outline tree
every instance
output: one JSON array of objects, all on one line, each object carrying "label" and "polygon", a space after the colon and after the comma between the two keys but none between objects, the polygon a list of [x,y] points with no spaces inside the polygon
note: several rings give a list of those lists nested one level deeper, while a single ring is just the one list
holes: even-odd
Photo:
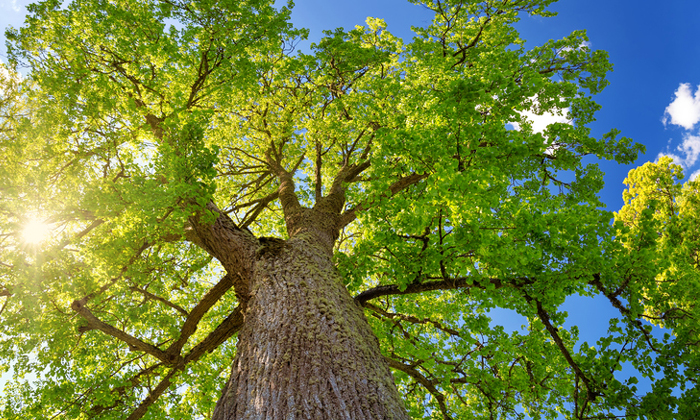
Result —
[{"label": "tree", "polygon": [[[591,97],[606,86],[607,54],[587,48],[584,31],[527,50],[513,25],[523,13],[548,17],[550,0],[414,1],[434,11],[435,19],[408,44],[390,34],[381,20],[369,18],[366,26],[329,32],[309,53],[293,53],[295,41],[307,34],[289,25],[289,8],[275,9],[270,1],[154,0],[48,0],[32,5],[24,28],[8,31],[10,64],[30,69],[24,80],[9,72],[3,80],[2,139],[0,293],[3,297],[0,357],[10,362],[17,378],[5,391],[4,418],[186,419],[311,418],[381,419],[546,417],[596,418],[623,413],[633,418],[691,418],[698,395],[697,309],[698,281],[697,183],[677,184],[678,168],[663,160],[631,172],[626,204],[614,223],[596,196],[602,185],[602,171],[582,159],[587,156],[632,163],[641,147],[613,132],[597,140],[587,127],[598,107]],[[570,294],[605,297],[621,314],[598,344],[577,346],[577,329],[562,327],[567,315],[558,308]],[[507,307],[528,319],[527,331],[509,333],[489,322],[489,309]],[[525,112],[565,114],[571,123],[551,123],[543,133],[534,132]],[[643,393],[617,371],[629,363],[652,382],[652,392]],[[27,229],[51,229],[48,239],[34,241]],[[650,320],[673,332],[660,339],[650,327]],[[31,371],[39,376],[31,384],[21,378]]]}]

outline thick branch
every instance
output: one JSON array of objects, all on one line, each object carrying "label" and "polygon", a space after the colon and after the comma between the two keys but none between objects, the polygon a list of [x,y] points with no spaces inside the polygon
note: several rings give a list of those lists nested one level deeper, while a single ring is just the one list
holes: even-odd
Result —
[{"label": "thick branch", "polygon": [[370,161],[366,161],[358,165],[355,164],[342,167],[338,172],[335,177],[327,195],[320,200],[317,200],[316,208],[322,211],[338,214],[342,211],[345,201],[346,183],[350,182],[366,169],[370,167]]},{"label": "thick branch", "polygon": [[323,157],[321,143],[317,141],[316,146],[316,150],[315,173],[315,201],[319,202],[322,196],[322,155]]},{"label": "thick branch", "polygon": [[135,411],[134,410],[126,420],[137,420],[141,419],[148,409],[170,386],[172,377],[184,368],[188,364],[196,361],[207,352],[211,352],[233,335],[240,329],[243,324],[243,317],[241,308],[239,305],[221,324],[196,346],[192,350],[184,359],[183,362],[175,366],[148,395]]},{"label": "thick branch", "polygon": [[189,338],[196,330],[201,319],[208,311],[233,285],[233,281],[234,275],[226,274],[213,288],[209,290],[196,306],[192,309],[181,329],[179,338],[165,351],[169,357],[175,357],[180,354],[182,348]]},{"label": "thick branch", "polygon": [[75,300],[70,307],[85,319],[86,319],[90,328],[99,330],[126,343],[133,349],[142,351],[155,357],[159,360],[168,365],[172,365],[182,360],[178,357],[170,361],[165,352],[150,344],[144,342],[102,321],[93,314],[81,300]]},{"label": "thick branch", "polygon": [[285,172],[278,175],[280,181],[280,185],[278,190],[278,194],[285,214],[295,213],[301,210],[301,206],[298,200],[298,198],[295,192],[295,185],[292,174],[285,171]]},{"label": "thick branch", "polygon": [[[495,290],[511,284],[500,279],[487,279],[476,282],[472,279],[464,277],[462,278],[448,279],[419,283],[414,283],[407,286],[403,290],[397,285],[385,285],[376,287],[362,292],[353,299],[363,307],[369,300],[384,296],[412,294],[437,290],[451,290],[474,287],[481,288],[486,288],[486,283],[490,283]],[[517,286],[533,283],[532,280],[525,278],[517,278],[516,280],[520,282]]]},{"label": "thick branch", "polygon": [[139,406],[126,420],[137,420],[143,417],[143,416],[151,405],[168,389],[171,384],[171,380],[174,375],[180,371],[180,368],[175,368],[169,372],[161,381],[149,394],[146,398]]},{"label": "thick branch", "polygon": [[295,191],[295,184],[292,176],[302,162],[305,156],[302,155],[291,171],[287,171],[281,164],[281,151],[277,151],[273,143],[266,153],[266,161],[273,173],[278,177],[280,184],[278,191],[280,201],[282,205],[285,215],[297,213],[302,209]]},{"label": "thick branch", "polygon": [[223,321],[204,339],[189,352],[183,359],[185,364],[198,360],[204,354],[214,350],[229,338],[236,334],[243,325],[244,321],[243,312],[240,305]]},{"label": "thick branch", "polygon": [[202,221],[204,215],[200,213],[190,218],[191,230],[186,232],[187,239],[198,245],[220,261],[227,273],[232,276],[236,293],[241,302],[246,302],[249,292],[249,282],[252,276],[255,252],[259,241],[248,231],[240,228],[211,202],[205,208],[216,216],[214,223],[206,223]]}]

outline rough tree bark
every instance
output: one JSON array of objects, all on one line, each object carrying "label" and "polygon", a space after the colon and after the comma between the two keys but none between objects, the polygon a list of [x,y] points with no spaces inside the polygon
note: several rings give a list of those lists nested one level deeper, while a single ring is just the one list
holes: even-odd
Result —
[{"label": "rough tree bark", "polygon": [[287,218],[291,239],[260,238],[245,311],[245,322],[238,336],[237,353],[230,378],[224,389],[213,416],[213,420],[263,419],[408,419],[403,403],[396,389],[391,372],[380,352],[379,344],[360,308],[349,295],[332,263],[332,247],[337,234],[338,215],[298,208],[297,214]]}]

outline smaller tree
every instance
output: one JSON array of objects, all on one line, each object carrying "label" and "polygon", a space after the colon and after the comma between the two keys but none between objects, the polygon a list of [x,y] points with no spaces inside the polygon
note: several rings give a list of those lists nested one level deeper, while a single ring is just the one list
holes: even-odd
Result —
[{"label": "smaller tree", "polygon": [[[629,322],[626,332],[617,341],[630,349],[626,358],[647,380],[651,380],[652,391],[638,401],[630,413],[641,416],[647,415],[653,418],[694,418],[697,414],[697,403],[700,399],[700,389],[697,385],[700,372],[700,304],[700,187],[698,180],[681,183],[684,177],[682,168],[666,155],[654,163],[650,162],[630,171],[625,183],[628,187],[622,196],[626,203],[616,215],[619,241],[624,247],[620,268],[627,273],[616,286],[595,285],[623,315],[623,319]],[[652,330],[652,324],[663,329]]]}]

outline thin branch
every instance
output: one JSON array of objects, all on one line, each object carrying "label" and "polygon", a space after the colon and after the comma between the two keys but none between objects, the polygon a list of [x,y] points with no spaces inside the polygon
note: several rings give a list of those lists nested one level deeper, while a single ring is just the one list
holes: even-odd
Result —
[{"label": "thin branch", "polygon": [[84,306],[87,302],[96,296],[103,293],[113,286],[117,281],[121,279],[124,274],[128,269],[130,265],[134,263],[141,255],[144,251],[153,245],[147,241],[144,242],[129,260],[121,269],[119,274],[95,291],[90,293],[82,298],[73,302],[74,305],[77,301],[79,304]]},{"label": "thin branch", "polygon": [[437,401],[439,407],[444,419],[449,420],[453,419],[449,415],[445,402],[445,397],[435,386],[432,381],[427,378],[416,369],[413,367],[402,363],[388,357],[384,357],[390,368],[401,371],[412,377],[432,394]]},{"label": "thin branch", "polygon": [[7,296],[5,300],[4,301],[2,308],[0,308],[0,316],[1,316],[5,309],[9,301],[9,296],[11,295],[5,295],[3,296]]},{"label": "thin branch", "polygon": [[243,229],[247,229],[257,218],[260,214],[268,205],[279,197],[279,191],[276,191],[258,200],[258,202],[254,209],[246,214],[242,220],[240,226]]},{"label": "thin branch", "polygon": [[371,310],[384,317],[391,319],[397,318],[404,321],[414,324],[430,324],[442,331],[454,336],[460,336],[459,332],[451,328],[447,327],[436,321],[426,318],[416,318],[418,317],[397,313],[388,312],[366,301],[363,306]]},{"label": "thin branch", "polygon": [[545,327],[569,365],[574,371],[577,376],[581,378],[586,386],[587,396],[587,400],[594,401],[598,396],[602,396],[603,394],[595,390],[595,384],[584,373],[574,360],[571,354],[558,333],[558,329],[553,326],[549,314],[544,310],[540,301],[531,297],[528,293],[523,291],[525,299],[529,303],[535,302],[538,316],[543,323]]},{"label": "thin branch", "polygon": [[595,274],[593,280],[588,283],[592,285],[606,297],[617,310],[622,314],[633,322],[637,328],[644,336],[645,340],[652,350],[658,353],[661,351],[654,346],[650,332],[645,329],[641,321],[633,316],[630,310],[624,306],[622,302],[617,298],[618,290],[612,294],[608,293],[605,289],[598,274]]},{"label": "thin branch", "polygon": [[159,296],[153,294],[144,289],[139,288],[135,286],[131,286],[129,289],[133,291],[137,292],[141,294],[145,297],[162,303],[174,309],[180,313],[186,318],[189,314],[185,309],[178,305],[171,302],[166,299]]}]

